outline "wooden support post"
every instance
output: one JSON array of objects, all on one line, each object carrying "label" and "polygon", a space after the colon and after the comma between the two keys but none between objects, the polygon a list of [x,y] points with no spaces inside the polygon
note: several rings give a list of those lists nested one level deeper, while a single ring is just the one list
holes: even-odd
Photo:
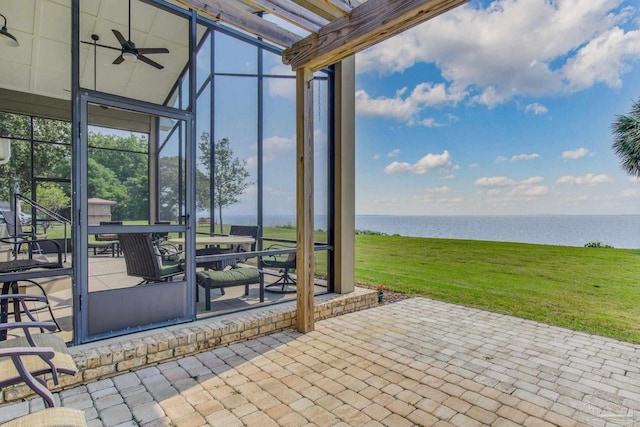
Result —
[{"label": "wooden support post", "polygon": [[296,265],[297,291],[297,330],[303,334],[314,330],[314,198],[313,194],[314,184],[314,134],[313,111],[313,72],[305,67],[296,71],[296,114],[297,162],[297,260]]},{"label": "wooden support post", "polygon": [[334,231],[334,292],[342,294],[353,292],[355,283],[355,57],[349,57],[335,65],[335,95],[335,110],[334,189],[335,222]]}]

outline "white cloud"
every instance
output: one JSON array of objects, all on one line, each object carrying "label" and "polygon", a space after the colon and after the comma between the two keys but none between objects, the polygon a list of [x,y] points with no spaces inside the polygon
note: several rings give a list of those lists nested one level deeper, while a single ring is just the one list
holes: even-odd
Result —
[{"label": "white cloud", "polygon": [[504,176],[498,177],[482,177],[476,180],[474,184],[477,186],[486,187],[492,187],[507,186],[514,185],[516,182],[511,179]]},{"label": "white cloud", "polygon": [[293,138],[284,137],[280,136],[274,136],[263,139],[263,149],[267,155],[271,153],[278,154],[283,152],[290,151],[295,149],[295,142]]},{"label": "white cloud", "polygon": [[532,160],[541,158],[540,154],[535,153],[531,153],[533,154],[521,154],[512,156],[511,160],[512,162],[516,161],[525,160]]},{"label": "white cloud", "polygon": [[446,186],[441,186],[443,187],[434,187],[428,188],[424,191],[428,194],[442,194],[449,193],[453,190],[451,188]]},{"label": "white cloud", "polygon": [[618,88],[622,86],[621,75],[628,70],[627,62],[640,54],[640,30],[625,32],[620,27],[615,27],[593,39],[578,51],[575,57],[568,60],[563,72],[570,84],[571,90],[579,90],[590,87],[596,83],[601,82],[611,87]]},{"label": "white cloud", "polygon": [[[285,153],[291,152],[295,150],[295,142],[293,138],[278,136],[274,136],[263,139],[263,160],[265,164],[281,156]],[[247,159],[247,165],[251,168],[255,168],[257,164],[257,156],[252,156]],[[257,150],[257,144],[252,145],[253,150]]]},{"label": "white cloud", "polygon": [[562,158],[565,159],[577,159],[586,156],[589,152],[589,150],[583,147],[580,148],[575,150],[562,151]]},{"label": "white cloud", "polygon": [[623,190],[620,194],[621,197],[627,199],[640,199],[640,189],[626,189],[628,190]]},{"label": "white cloud", "polygon": [[[266,80],[269,95],[276,96],[291,100],[295,100],[296,89],[295,88],[295,79],[287,78],[270,78]],[[291,68],[283,64],[279,64],[274,66],[270,69],[270,73],[274,75],[286,75],[291,72]]]},{"label": "white cloud", "polygon": [[466,97],[466,92],[440,84],[420,83],[407,95],[407,87],[397,91],[393,98],[385,97],[371,97],[364,89],[357,90],[355,95],[357,115],[391,118],[413,124],[418,124],[429,127],[437,125],[434,119],[418,119],[417,115],[427,107],[445,104],[454,105]]},{"label": "white cloud", "polygon": [[430,128],[431,127],[439,127],[444,126],[444,125],[437,122],[436,121],[434,118],[426,118],[424,119],[419,121],[418,123],[423,126]]},{"label": "white cloud", "polygon": [[449,206],[462,204],[464,201],[462,197],[446,197],[445,195],[452,193],[453,190],[450,187],[444,186],[440,187],[434,187],[426,188],[421,200],[428,203],[432,206],[435,204],[441,205],[445,205]]},{"label": "white cloud", "polygon": [[473,163],[468,166],[470,168],[476,168],[481,164],[477,163]]},{"label": "white cloud", "polygon": [[400,151],[399,149],[395,149],[393,150],[387,154],[387,157],[392,158],[397,157],[399,155]]},{"label": "white cloud", "polygon": [[[614,87],[620,87],[620,77],[640,53],[640,30],[621,28],[634,16],[629,10],[621,7],[621,0],[559,0],[551,1],[529,0],[494,0],[485,8],[474,2],[455,9],[358,54],[357,61],[358,72],[376,72],[383,75],[404,71],[417,63],[434,63],[439,67],[445,80],[460,93],[468,92],[467,97],[474,101],[491,107],[517,96],[542,96],[584,89],[598,82]],[[543,106],[531,106],[531,113],[541,113]]]},{"label": "white cloud", "polygon": [[373,157],[374,160],[376,160],[380,159],[380,155],[379,153],[375,153]]},{"label": "white cloud", "polygon": [[415,163],[398,162],[394,161],[385,168],[385,174],[396,174],[411,173],[420,175],[432,171],[438,170],[444,172],[448,172],[455,168],[451,161],[449,152],[445,150],[442,154],[427,154]]},{"label": "white cloud", "polygon": [[481,187],[502,187],[522,185],[531,185],[536,184],[543,181],[543,178],[538,176],[536,177],[531,177],[521,181],[516,181],[512,179],[505,176],[496,176],[492,177],[482,177],[477,179],[474,184]]},{"label": "white cloud", "polygon": [[502,204],[535,199],[549,194],[549,187],[542,185],[537,185],[544,180],[542,177],[536,176],[519,181],[503,176],[495,177],[483,177],[476,180],[474,185],[488,189],[481,193],[481,197],[494,204]]},{"label": "white cloud", "polygon": [[409,120],[417,111],[416,106],[407,99],[403,99],[397,96],[394,98],[379,97],[381,98],[372,98],[363,90],[357,90],[355,94],[356,106],[356,110],[357,114],[365,116],[374,116],[390,118],[394,118],[401,121]]},{"label": "white cloud", "polygon": [[584,176],[564,176],[558,179],[555,183],[560,184],[583,185],[593,186],[605,184],[614,182],[612,178],[605,174],[601,174],[597,175],[595,174],[589,173]]},{"label": "white cloud", "polygon": [[525,112],[534,114],[535,115],[539,115],[548,113],[548,109],[544,106],[536,102],[537,103],[528,104],[525,108]]},{"label": "white cloud", "polygon": [[502,163],[510,160],[512,162],[524,160],[533,160],[541,158],[540,154],[535,153],[527,154],[522,153],[524,154],[513,155],[510,159],[504,156],[498,156],[495,161],[497,163]]}]

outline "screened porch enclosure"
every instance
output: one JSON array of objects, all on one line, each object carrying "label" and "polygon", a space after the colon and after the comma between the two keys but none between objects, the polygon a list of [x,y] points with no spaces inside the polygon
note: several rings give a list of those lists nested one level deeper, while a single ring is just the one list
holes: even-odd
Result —
[{"label": "screened porch enclosure", "polygon": [[[3,14],[13,16],[19,28],[31,28],[31,43],[44,47],[33,51],[30,66],[37,85],[0,79],[0,127],[5,128],[16,154],[0,170],[7,179],[0,186],[0,199],[10,201],[14,189],[37,204],[55,207],[56,212],[68,219],[68,264],[74,271],[44,289],[50,289],[67,338],[76,344],[295,298],[295,285],[288,288],[294,292],[265,292],[264,302],[259,301],[260,288],[280,279],[285,269],[264,267],[259,282],[251,284],[247,294],[243,285],[211,290],[210,310],[205,309],[204,288],[196,283],[196,272],[204,270],[195,252],[204,247],[199,238],[230,232],[233,225],[254,226],[259,230],[252,248],[222,244],[225,253],[209,257],[212,262],[230,260],[244,268],[256,268],[274,251],[280,255],[295,254],[296,238],[295,74],[282,64],[280,49],[249,35],[235,31],[163,1],[131,1],[131,16],[127,0],[27,2],[3,4]],[[314,78],[316,135],[315,153],[316,271],[316,293],[329,292],[333,289],[331,274],[332,190],[331,70],[318,71]],[[146,280],[127,269],[127,254],[117,236],[123,234],[143,234],[172,246],[182,262],[181,274]],[[116,62],[118,40],[114,30],[135,41],[139,47],[165,48],[169,53],[148,55],[162,70],[141,60]],[[39,237],[63,238],[65,225],[53,221],[38,208],[21,204],[31,216],[31,226]],[[234,187],[224,186],[226,163],[240,164],[245,179]],[[19,68],[11,55],[20,56],[29,44],[23,43],[1,61],[7,72],[17,75]],[[18,11],[26,4],[33,12],[57,17],[65,26],[48,19],[36,22]],[[102,200],[109,208],[98,221],[90,218],[90,200]],[[57,193],[61,202],[53,206],[49,194]],[[295,280],[295,268],[286,273]],[[56,70],[43,70],[43,62]],[[51,61],[54,52],[62,54]]]}]

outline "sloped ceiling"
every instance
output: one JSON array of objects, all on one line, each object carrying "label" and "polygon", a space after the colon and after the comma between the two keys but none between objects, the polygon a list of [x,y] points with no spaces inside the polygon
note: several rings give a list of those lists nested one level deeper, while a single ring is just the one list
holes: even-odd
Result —
[{"label": "sloped ceiling", "polygon": [[[7,19],[7,29],[19,40],[19,47],[0,46],[0,87],[8,89],[62,99],[70,99],[71,53],[71,23],[70,0],[1,0],[0,11]],[[95,74],[94,69],[94,47],[88,44],[81,43],[80,62],[80,82],[82,87],[156,103],[163,103],[188,60],[188,22],[183,18],[136,0],[131,0],[131,38],[138,47],[164,47],[170,50],[170,54],[155,54],[146,56],[164,66],[164,70],[158,70],[140,61],[134,62],[126,61],[118,65],[111,64],[121,54],[117,51],[102,47],[95,47]],[[99,35],[98,44],[119,48],[119,44],[111,29],[117,29],[128,39],[128,0],[81,0],[80,37],[83,42],[92,42],[91,34]]]}]

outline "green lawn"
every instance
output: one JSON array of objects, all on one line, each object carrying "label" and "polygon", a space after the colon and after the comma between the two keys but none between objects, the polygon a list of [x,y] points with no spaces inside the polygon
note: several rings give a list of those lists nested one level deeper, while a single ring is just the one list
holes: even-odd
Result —
[{"label": "green lawn", "polygon": [[[400,236],[356,235],[356,282],[370,285],[383,284],[390,290],[471,306],[633,342],[640,342],[640,250],[571,247],[512,243],[443,239],[413,238]],[[271,227],[264,230],[264,236],[295,240],[296,230],[289,227]],[[326,268],[326,256],[322,253],[316,253],[317,271],[322,275]],[[317,231],[316,241],[326,241],[326,232]]]},{"label": "green lawn", "polygon": [[640,250],[588,248],[478,241],[359,235],[356,239],[356,281],[366,284],[383,284],[391,290],[485,309],[633,342],[640,342]]}]

